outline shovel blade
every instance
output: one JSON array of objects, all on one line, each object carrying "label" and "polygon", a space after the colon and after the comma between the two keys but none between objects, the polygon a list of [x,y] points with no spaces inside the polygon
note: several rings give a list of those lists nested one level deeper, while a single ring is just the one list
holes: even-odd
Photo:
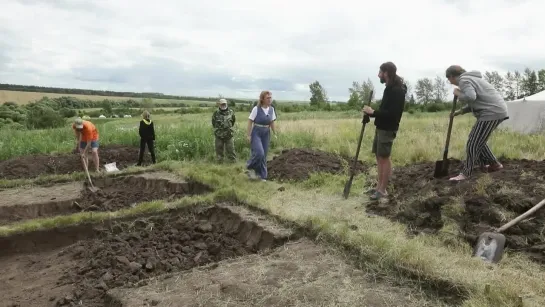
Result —
[{"label": "shovel blade", "polygon": [[448,160],[438,160],[440,161],[436,161],[435,166],[434,176],[435,178],[439,178],[447,176],[449,172],[450,161]]},{"label": "shovel blade", "polygon": [[480,235],[475,246],[473,250],[473,256],[478,257],[487,262],[498,263],[502,258],[506,239],[503,234],[490,232],[485,232]]},{"label": "shovel blade", "polygon": [[96,193],[99,189],[95,187],[88,187],[88,190],[93,193]]},{"label": "shovel blade", "polygon": [[346,183],[343,192],[343,196],[346,200],[348,198],[352,184],[353,178],[353,176],[352,175]]}]

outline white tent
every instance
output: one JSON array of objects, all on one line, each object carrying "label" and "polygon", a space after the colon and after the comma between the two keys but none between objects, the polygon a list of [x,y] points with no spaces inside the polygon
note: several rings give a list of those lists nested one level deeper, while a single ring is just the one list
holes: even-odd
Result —
[{"label": "white tent", "polygon": [[524,97],[524,98],[506,102],[508,107],[509,119],[502,123],[501,128],[505,127],[514,131],[526,134],[541,133],[545,132],[545,91],[542,91],[530,96]]}]

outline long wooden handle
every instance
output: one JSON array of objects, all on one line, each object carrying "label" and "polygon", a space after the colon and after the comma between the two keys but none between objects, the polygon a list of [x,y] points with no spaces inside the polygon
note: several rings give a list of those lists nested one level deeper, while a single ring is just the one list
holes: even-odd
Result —
[{"label": "long wooden handle", "polygon": [[[370,121],[369,117],[365,112],[362,121],[362,125],[358,141],[358,143],[355,158],[354,156],[352,171],[351,169],[351,173],[352,175],[355,171],[356,165],[357,163],[360,150],[363,136],[365,129],[366,124]],[[373,94],[373,90],[371,90],[370,93],[368,100],[368,104],[370,105],[372,100]]]},{"label": "long wooden handle", "polygon": [[510,227],[514,225],[524,219],[538,210],[544,205],[545,205],[545,199],[543,199],[543,200],[531,208],[521,215],[504,225],[497,230],[498,232],[502,232],[506,230]]},{"label": "long wooden handle", "polygon": [[[451,133],[453,122],[453,117],[451,116],[449,116],[449,124],[447,134],[446,142],[444,150],[443,159],[443,161],[446,161],[448,158],[448,150],[450,141]],[[456,107],[456,104],[458,97],[455,95],[454,94],[453,103],[451,114],[452,113],[454,112]]]}]

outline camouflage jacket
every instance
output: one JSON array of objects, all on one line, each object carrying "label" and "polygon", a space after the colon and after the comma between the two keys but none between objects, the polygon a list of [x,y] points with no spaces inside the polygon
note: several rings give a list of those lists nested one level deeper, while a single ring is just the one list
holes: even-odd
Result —
[{"label": "camouflage jacket", "polygon": [[218,108],[214,113],[212,117],[212,125],[214,129],[214,133],[216,137],[224,139],[228,139],[232,137],[234,133],[234,125],[236,120],[234,111],[228,107],[225,111]]}]

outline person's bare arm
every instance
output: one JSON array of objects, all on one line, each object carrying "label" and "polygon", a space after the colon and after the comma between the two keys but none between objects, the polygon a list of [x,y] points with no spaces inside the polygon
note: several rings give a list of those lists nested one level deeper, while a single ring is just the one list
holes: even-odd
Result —
[{"label": "person's bare arm", "polygon": [[249,119],[248,118],[247,133],[247,137],[249,141],[251,137],[251,135],[253,125],[253,121]]},{"label": "person's bare arm", "polygon": [[271,121],[270,125],[271,129],[276,136],[276,134],[275,121]]}]

